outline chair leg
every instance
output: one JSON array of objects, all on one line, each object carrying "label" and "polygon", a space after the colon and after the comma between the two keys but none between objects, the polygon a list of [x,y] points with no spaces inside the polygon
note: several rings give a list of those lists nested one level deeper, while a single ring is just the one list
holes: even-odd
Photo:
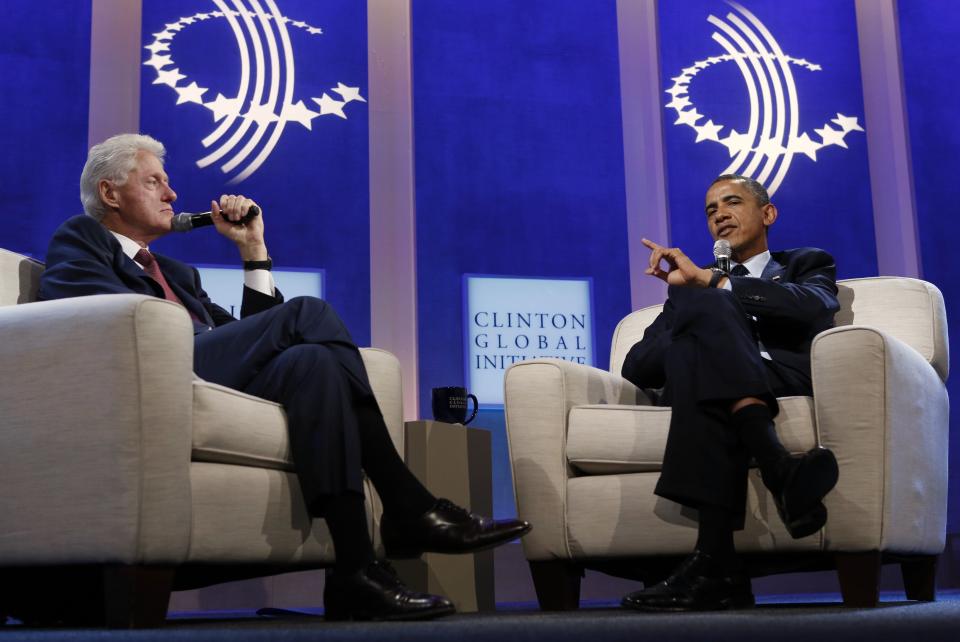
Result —
[{"label": "chair leg", "polygon": [[175,570],[169,567],[125,566],[86,566],[0,568],[0,576],[3,580],[0,590],[0,610],[32,626],[67,626],[129,628],[147,628],[160,626],[165,621]]},{"label": "chair leg", "polygon": [[174,569],[170,567],[136,566],[110,566],[103,569],[104,624],[109,628],[157,628],[165,622],[174,576]]},{"label": "chair leg", "polygon": [[545,611],[561,611],[576,610],[579,606],[581,579],[584,571],[578,565],[562,560],[549,560],[547,561],[529,561],[532,576],[540,608]]},{"label": "chair leg", "polygon": [[879,602],[879,588],[881,561],[879,550],[865,553],[835,553],[835,558],[844,605],[848,607],[876,607]]},{"label": "chair leg", "polygon": [[917,556],[901,562],[901,572],[907,599],[921,601],[935,601],[936,597],[935,583],[937,555]]}]

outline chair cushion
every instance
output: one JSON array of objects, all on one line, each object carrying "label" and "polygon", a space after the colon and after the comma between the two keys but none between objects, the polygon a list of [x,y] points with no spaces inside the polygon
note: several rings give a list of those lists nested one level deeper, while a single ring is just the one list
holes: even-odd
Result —
[{"label": "chair cushion", "polygon": [[192,459],[198,461],[233,464],[283,470],[294,470],[290,451],[285,412],[282,405],[216,384],[197,379],[193,382],[194,404]]},{"label": "chair cushion", "polygon": [[[612,405],[583,405],[572,408],[570,412],[566,454],[569,462],[580,474],[601,475],[659,471],[661,467],[671,415],[671,408],[648,406]],[[805,452],[817,444],[815,425],[813,398],[797,396],[780,398],[780,412],[776,420],[777,431],[785,447],[792,453]]]}]

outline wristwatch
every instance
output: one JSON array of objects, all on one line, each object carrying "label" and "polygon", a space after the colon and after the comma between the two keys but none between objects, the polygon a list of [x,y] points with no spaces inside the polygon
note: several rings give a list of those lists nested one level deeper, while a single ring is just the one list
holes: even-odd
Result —
[{"label": "wristwatch", "polygon": [[258,261],[243,261],[243,267],[244,271],[250,271],[262,269],[270,271],[272,268],[272,260],[269,256],[266,260]]},{"label": "wristwatch", "polygon": [[721,279],[728,276],[726,272],[718,267],[711,268],[712,273],[713,273],[709,282],[708,287],[712,288],[716,288]]}]

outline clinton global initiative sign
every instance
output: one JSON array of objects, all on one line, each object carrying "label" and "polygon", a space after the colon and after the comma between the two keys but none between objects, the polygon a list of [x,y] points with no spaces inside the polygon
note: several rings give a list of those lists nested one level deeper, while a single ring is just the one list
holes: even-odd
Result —
[{"label": "clinton global initiative sign", "polygon": [[555,358],[592,366],[594,362],[594,335],[592,317],[591,279],[550,279],[464,275],[466,386],[478,399],[482,406],[503,405],[503,378],[505,370],[514,363],[535,358]]}]

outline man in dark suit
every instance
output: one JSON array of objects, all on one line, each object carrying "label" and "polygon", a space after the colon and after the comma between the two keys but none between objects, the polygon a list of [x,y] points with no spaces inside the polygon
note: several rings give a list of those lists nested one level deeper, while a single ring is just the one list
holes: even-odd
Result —
[{"label": "man in dark suit", "polygon": [[239,195],[225,195],[210,204],[216,231],[236,244],[244,266],[245,282],[240,321],[209,300],[195,269],[172,258],[150,254],[148,244],[171,231],[175,194],[163,169],[164,147],[149,136],[124,134],[92,147],[81,177],[81,198],[86,213],[63,222],[51,241],[40,289],[41,300],[109,293],[139,293],[172,300],[183,306],[193,319],[195,334],[194,369],[201,378],[279,402],[286,410],[293,458],[308,511],[328,523],[336,553],[336,565],[324,588],[325,613],[328,619],[414,619],[450,614],[454,607],[446,598],[412,592],[401,583],[390,566],[375,561],[365,513],[362,477],[365,471],[384,502],[381,534],[388,556],[418,556],[424,552],[461,553],[495,546],[524,534],[531,526],[518,520],[495,521],[476,516],[446,500],[436,498],[411,474],[394,448],[369,383],[360,353],[332,306],[316,298],[299,297],[285,303],[274,283],[264,236],[263,215],[241,222],[254,201]]},{"label": "man in dark suit", "polygon": [[718,268],[699,268],[679,248],[665,248],[644,238],[643,242],[651,251],[647,273],[670,284],[663,311],[626,356],[621,375],[641,388],[662,389],[657,403],[673,408],[657,495],[699,510],[698,540],[694,553],[665,581],[624,597],[623,606],[645,610],[705,610],[744,607],[754,603],[749,581],[735,552],[732,533],[743,528],[748,461],[755,458],[783,522],[794,539],[817,532],[828,519],[822,499],[836,484],[839,469],[831,451],[818,447],[800,456],[791,456],[781,444],[774,429],[778,396],[812,395],[809,350],[815,335],[831,326],[838,305],[834,259],[822,250],[806,248],[770,253],[766,234],[779,215],[762,184],[740,175],[723,175],[716,179],[706,194],[706,222],[713,240],[726,239],[731,245],[733,266],[729,274]]}]

